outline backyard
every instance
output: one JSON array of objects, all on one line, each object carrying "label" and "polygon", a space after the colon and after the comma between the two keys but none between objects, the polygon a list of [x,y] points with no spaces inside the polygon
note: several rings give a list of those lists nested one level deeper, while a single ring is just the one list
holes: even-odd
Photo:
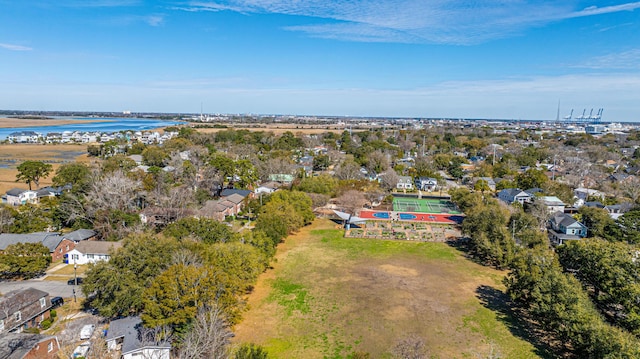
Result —
[{"label": "backyard", "polygon": [[235,343],[250,342],[263,345],[273,358],[344,358],[355,351],[367,352],[374,358],[391,358],[390,351],[398,341],[411,335],[422,338],[430,358],[483,358],[498,354],[502,358],[538,358],[544,351],[528,342],[515,324],[503,293],[502,279],[506,273],[479,265],[465,258],[463,253],[446,243],[378,240],[362,238],[343,238],[343,230],[337,230],[331,221],[319,219],[312,225],[289,237],[279,247],[274,268],[263,274],[248,299],[249,309],[235,329]]}]

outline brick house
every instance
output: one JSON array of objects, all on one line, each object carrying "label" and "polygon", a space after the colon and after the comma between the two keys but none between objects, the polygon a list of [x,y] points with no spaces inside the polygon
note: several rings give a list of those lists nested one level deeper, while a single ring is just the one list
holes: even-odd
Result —
[{"label": "brick house", "polygon": [[7,333],[0,336],[0,358],[19,359],[51,359],[58,358],[58,353],[60,346],[57,337],[37,334],[19,333]]},{"label": "brick house", "polygon": [[65,234],[46,232],[39,232],[27,234],[16,234],[6,233],[0,234],[0,251],[5,250],[7,246],[19,243],[40,243],[49,249],[53,262],[62,260],[67,253],[74,249],[78,242],[95,239],[97,234],[95,231],[87,229],[81,229]]},{"label": "brick house", "polygon": [[0,333],[11,332],[21,332],[25,329],[35,327],[39,327],[41,322],[50,317],[51,301],[48,293],[34,288],[27,288],[9,292],[0,298]]}]

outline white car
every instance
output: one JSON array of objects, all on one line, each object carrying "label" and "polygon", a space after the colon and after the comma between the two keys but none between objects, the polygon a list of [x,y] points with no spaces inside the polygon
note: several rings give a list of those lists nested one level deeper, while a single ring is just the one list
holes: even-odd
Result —
[{"label": "white car", "polygon": [[91,324],[83,326],[80,332],[80,340],[83,340],[90,339],[95,329],[95,325]]},{"label": "white car", "polygon": [[90,342],[86,341],[77,346],[73,352],[72,355],[73,358],[86,357],[88,352],[90,348]]}]

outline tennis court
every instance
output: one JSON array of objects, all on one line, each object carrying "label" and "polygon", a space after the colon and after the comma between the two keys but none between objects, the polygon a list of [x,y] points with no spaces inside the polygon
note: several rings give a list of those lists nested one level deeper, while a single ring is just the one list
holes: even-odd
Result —
[{"label": "tennis court", "polygon": [[397,212],[407,212],[430,213],[441,214],[439,213],[454,214],[461,214],[458,208],[449,200],[437,199],[404,198],[395,197],[393,200],[393,210]]}]

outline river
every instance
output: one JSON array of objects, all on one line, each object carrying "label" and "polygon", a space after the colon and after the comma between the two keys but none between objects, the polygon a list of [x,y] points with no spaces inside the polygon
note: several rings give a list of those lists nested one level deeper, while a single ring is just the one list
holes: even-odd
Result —
[{"label": "river", "polygon": [[[94,132],[111,133],[123,131],[140,131],[153,129],[182,124],[185,122],[154,119],[122,118],[55,118],[58,120],[76,120],[76,123],[62,125],[50,126],[21,127],[7,128],[0,128],[0,140],[6,139],[10,133],[25,131],[33,131],[40,134],[45,135],[52,132],[56,132],[60,133],[66,131]],[[20,119],[16,119],[16,125],[19,125]],[[99,122],[90,122],[92,121],[101,121]]]}]

